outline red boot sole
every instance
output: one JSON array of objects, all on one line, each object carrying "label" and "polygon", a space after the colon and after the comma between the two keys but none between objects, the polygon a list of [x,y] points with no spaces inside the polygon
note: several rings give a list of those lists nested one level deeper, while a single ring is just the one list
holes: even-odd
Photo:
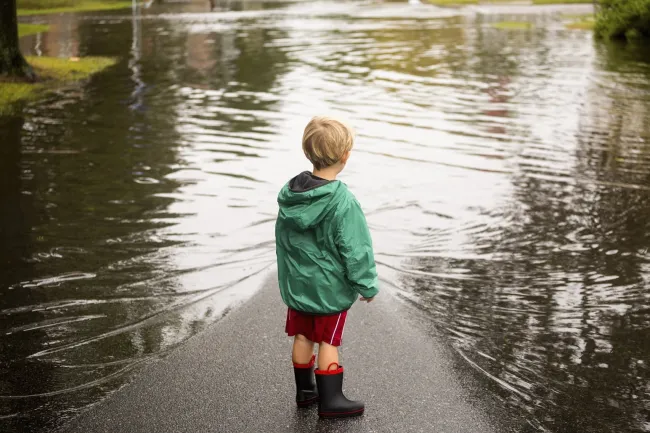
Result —
[{"label": "red boot sole", "polygon": [[351,412],[341,412],[337,413],[333,412],[328,413],[324,412],[319,412],[319,417],[324,418],[342,418],[360,416],[364,413],[365,408],[363,409]]},{"label": "red boot sole", "polygon": [[319,397],[315,397],[315,398],[301,402],[296,402],[298,408],[307,408],[319,402]]}]

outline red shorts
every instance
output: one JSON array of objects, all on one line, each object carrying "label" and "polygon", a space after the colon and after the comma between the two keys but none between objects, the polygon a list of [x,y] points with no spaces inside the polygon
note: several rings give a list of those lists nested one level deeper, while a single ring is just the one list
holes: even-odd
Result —
[{"label": "red shorts", "polygon": [[286,328],[286,332],[289,336],[302,335],[316,343],[324,342],[334,346],[340,346],[342,341],[342,337],[347,315],[347,311],[331,315],[311,315],[293,310],[289,308],[287,313]]}]

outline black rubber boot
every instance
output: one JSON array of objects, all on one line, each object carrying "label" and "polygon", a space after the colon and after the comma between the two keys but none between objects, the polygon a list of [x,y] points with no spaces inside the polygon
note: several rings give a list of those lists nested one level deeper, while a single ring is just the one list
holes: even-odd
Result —
[{"label": "black rubber boot", "polygon": [[308,407],[317,402],[319,398],[318,392],[314,380],[314,367],[315,357],[312,357],[311,362],[303,365],[294,363],[294,372],[297,392],[296,393],[296,400],[297,406],[301,408]]},{"label": "black rubber boot", "polygon": [[362,415],[365,407],[363,402],[357,401],[351,401],[344,396],[342,391],[343,377],[343,367],[333,364],[339,367],[335,370],[330,370],[324,371],[320,370],[316,370],[316,380],[320,397],[319,404],[319,416],[325,418],[341,418]]}]

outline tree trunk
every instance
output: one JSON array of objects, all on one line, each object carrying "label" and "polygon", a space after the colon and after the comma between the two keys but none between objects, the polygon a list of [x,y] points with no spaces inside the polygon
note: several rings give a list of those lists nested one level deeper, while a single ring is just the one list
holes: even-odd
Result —
[{"label": "tree trunk", "polygon": [[23,78],[32,81],[36,78],[33,70],[26,61],[20,52],[19,45],[16,0],[0,0],[0,76],[5,76]]}]

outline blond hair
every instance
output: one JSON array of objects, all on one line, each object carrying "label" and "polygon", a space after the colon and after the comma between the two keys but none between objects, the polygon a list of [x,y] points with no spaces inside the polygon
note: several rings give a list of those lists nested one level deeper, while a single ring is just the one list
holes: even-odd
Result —
[{"label": "blond hair", "polygon": [[320,116],[311,119],[304,131],[302,142],[303,150],[306,156],[316,169],[321,169],[332,166],[341,160],[345,154],[351,150],[353,146],[354,136],[354,131],[342,122],[328,117]]}]

